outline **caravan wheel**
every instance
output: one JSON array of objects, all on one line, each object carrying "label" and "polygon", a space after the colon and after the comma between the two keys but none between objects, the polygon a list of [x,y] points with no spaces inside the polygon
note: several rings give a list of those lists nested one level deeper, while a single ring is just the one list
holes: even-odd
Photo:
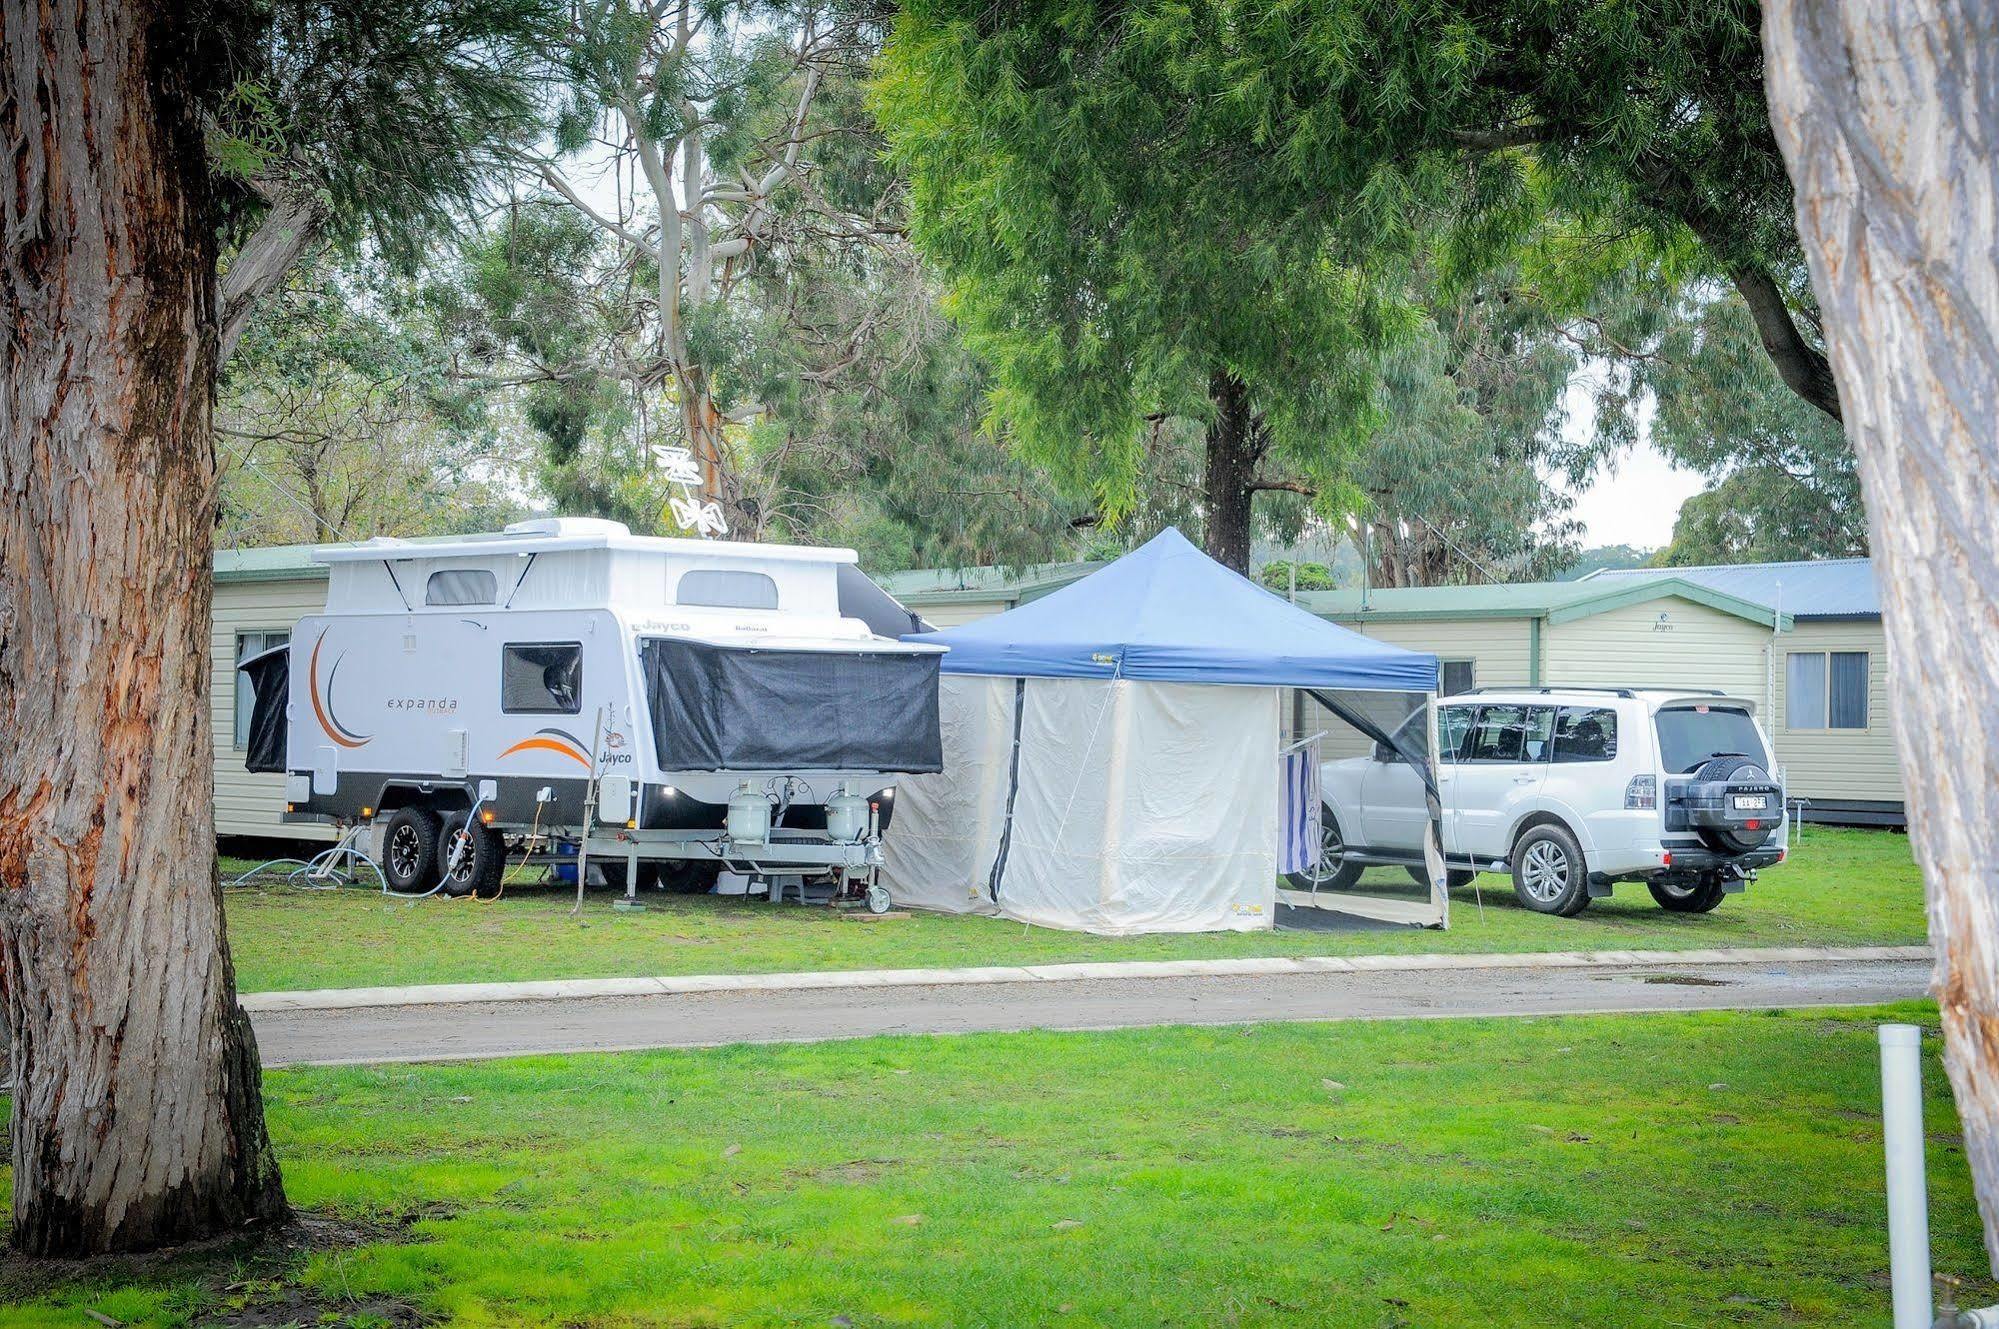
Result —
[{"label": "caravan wheel", "polygon": [[450,819],[437,851],[438,870],[442,877],[442,893],[458,898],[470,894],[488,896],[496,894],[501,882],[505,858],[504,840],[496,830],[486,825],[468,825],[464,813]]},{"label": "caravan wheel", "polygon": [[434,881],[438,860],[439,827],[436,818],[426,809],[405,806],[391,814],[384,828],[381,868],[391,889],[400,893],[417,893],[427,890]]}]

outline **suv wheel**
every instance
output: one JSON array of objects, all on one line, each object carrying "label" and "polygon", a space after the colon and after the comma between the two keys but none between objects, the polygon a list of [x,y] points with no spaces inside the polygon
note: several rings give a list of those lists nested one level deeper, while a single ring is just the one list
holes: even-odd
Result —
[{"label": "suv wheel", "polygon": [[384,828],[381,868],[391,890],[405,894],[427,891],[435,881],[439,835],[438,821],[432,813],[420,807],[404,807],[391,813]]},{"label": "suv wheel", "polygon": [[1567,828],[1558,824],[1541,824],[1528,829],[1516,842],[1511,858],[1515,893],[1522,905],[1535,912],[1565,917],[1576,915],[1589,904],[1586,863],[1579,845]]},{"label": "suv wheel", "polygon": [[1321,814],[1322,827],[1320,853],[1317,862],[1300,871],[1285,874],[1288,885],[1297,890],[1310,891],[1317,889],[1348,890],[1357,882],[1364,869],[1362,864],[1346,861],[1343,837],[1331,807],[1322,803]]},{"label": "suv wheel", "polygon": [[1692,884],[1682,882],[1660,881],[1648,881],[1648,887],[1653,897],[1660,907],[1669,911],[1687,913],[1707,913],[1718,907],[1725,895],[1723,877],[1718,873],[1708,873]]}]

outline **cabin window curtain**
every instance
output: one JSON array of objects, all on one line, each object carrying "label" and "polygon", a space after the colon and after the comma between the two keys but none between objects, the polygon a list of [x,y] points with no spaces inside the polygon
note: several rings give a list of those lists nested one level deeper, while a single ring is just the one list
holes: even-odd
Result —
[{"label": "cabin window curtain", "polygon": [[1835,729],[1865,729],[1868,724],[1869,658],[1866,652],[1834,652],[1829,657],[1828,727]]}]

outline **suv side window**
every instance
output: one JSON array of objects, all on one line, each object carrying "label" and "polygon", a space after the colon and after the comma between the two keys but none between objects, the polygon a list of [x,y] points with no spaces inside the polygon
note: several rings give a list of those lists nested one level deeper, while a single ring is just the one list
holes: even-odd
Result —
[{"label": "suv side window", "polygon": [[1471,727],[1475,708],[1467,705],[1439,706],[1437,714],[1438,742],[1438,759],[1440,763],[1451,764],[1460,760]]},{"label": "suv side window", "polygon": [[1465,753],[1465,760],[1471,762],[1518,762],[1522,760],[1522,746],[1525,734],[1527,710],[1523,705],[1485,705],[1480,708]]},{"label": "suv side window", "polygon": [[1480,708],[1463,760],[1490,763],[1522,763],[1539,762],[1547,759],[1554,716],[1553,708],[1494,703]]},{"label": "suv side window", "polygon": [[1607,708],[1565,707],[1560,710],[1555,729],[1553,760],[1557,762],[1585,762],[1613,760],[1617,754],[1617,719],[1615,710]]}]

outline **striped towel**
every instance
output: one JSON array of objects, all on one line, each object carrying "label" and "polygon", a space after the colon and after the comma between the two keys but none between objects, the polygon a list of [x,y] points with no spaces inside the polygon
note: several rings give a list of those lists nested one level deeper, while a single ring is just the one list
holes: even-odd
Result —
[{"label": "striped towel", "polygon": [[1280,839],[1278,871],[1284,873],[1305,871],[1317,863],[1321,847],[1321,816],[1319,744],[1315,741],[1281,757],[1279,822]]}]

